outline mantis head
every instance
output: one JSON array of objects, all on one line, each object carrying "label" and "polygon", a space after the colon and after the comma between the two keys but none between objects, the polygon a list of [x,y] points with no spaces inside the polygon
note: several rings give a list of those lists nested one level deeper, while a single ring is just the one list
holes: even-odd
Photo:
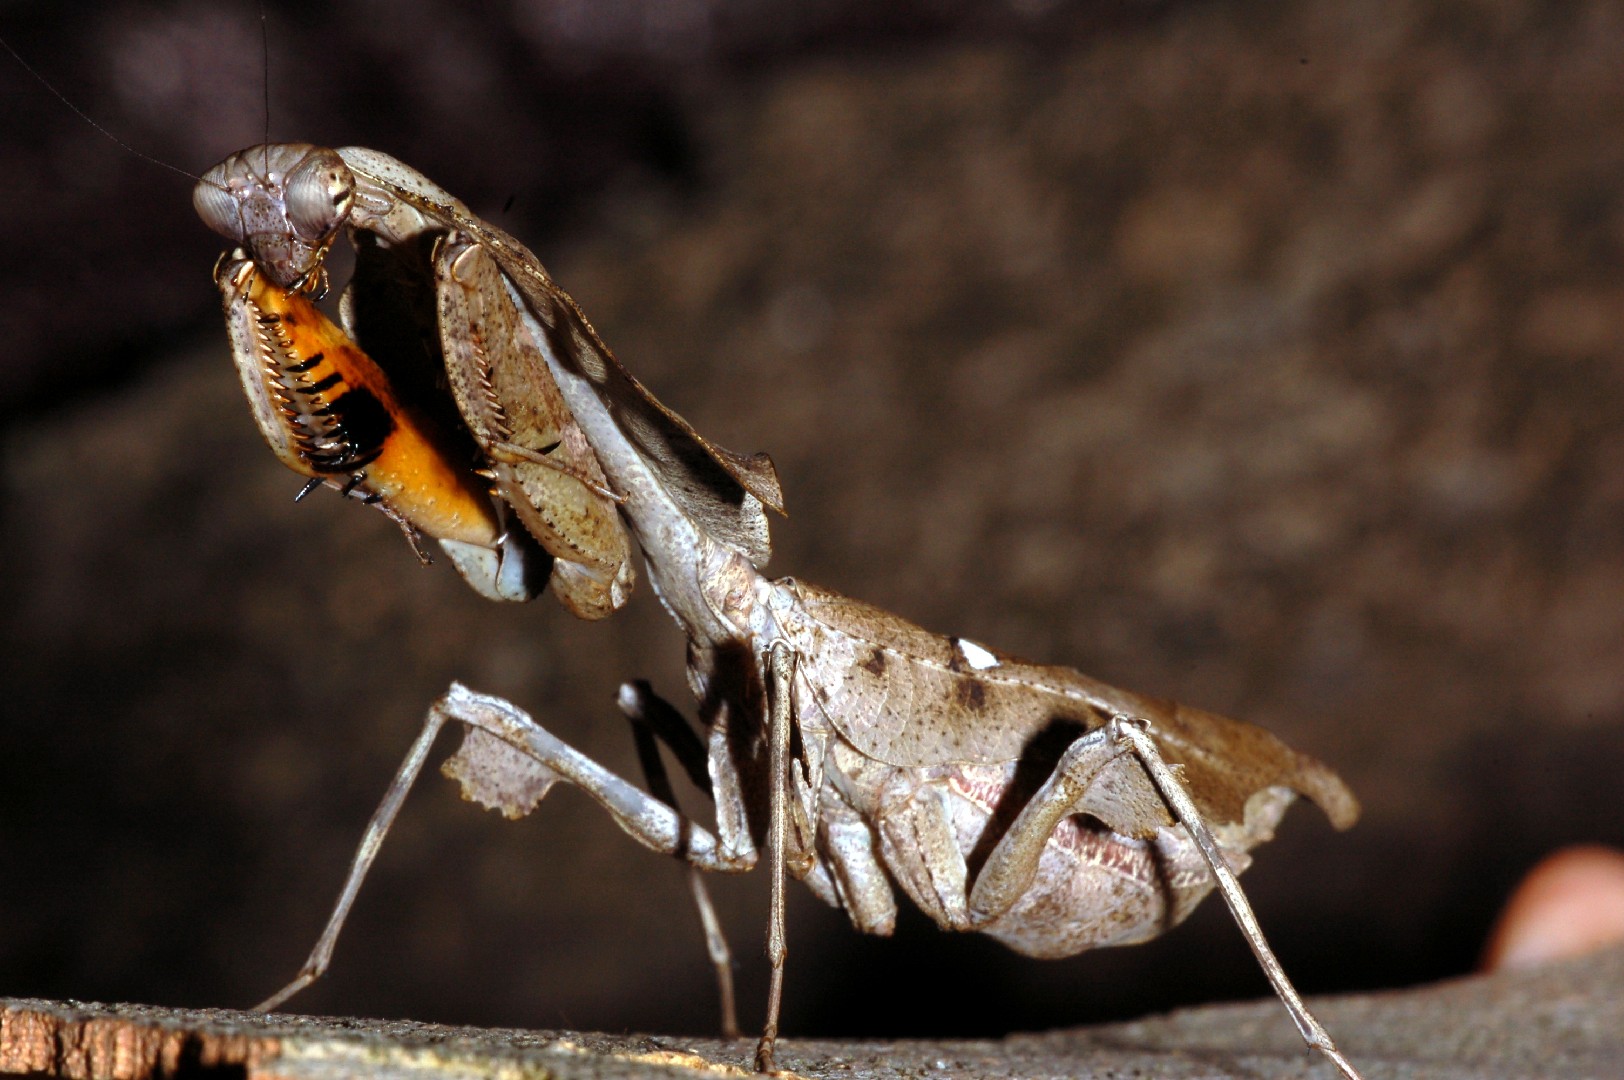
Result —
[{"label": "mantis head", "polygon": [[206,172],[193,191],[193,206],[206,225],[227,239],[246,248],[261,271],[280,287],[319,295],[327,288],[323,261],[332,240],[348,220],[353,203],[355,178],[336,151],[303,143],[265,144],[236,152]]}]

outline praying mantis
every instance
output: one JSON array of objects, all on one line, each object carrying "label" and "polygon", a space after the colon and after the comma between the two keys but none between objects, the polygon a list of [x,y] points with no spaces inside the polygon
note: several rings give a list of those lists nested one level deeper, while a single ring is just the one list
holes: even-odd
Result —
[{"label": "praying mantis", "polygon": [[[1235,876],[1299,794],[1318,804],[1338,829],[1353,824],[1358,803],[1330,769],[1252,725],[1110,687],[1069,669],[1028,663],[793,578],[767,578],[768,510],[783,512],[783,495],[770,458],[734,454],[706,440],[633,378],[529,250],[403,163],[377,151],[278,143],[241,150],[206,173],[193,194],[201,218],[234,245],[216,269],[239,375],[265,441],[294,471],[382,508],[424,554],[423,539],[436,541],[472,588],[493,600],[531,600],[549,584],[569,610],[587,619],[611,615],[631,594],[634,540],[648,581],[683,633],[699,722],[692,726],[642,683],[623,686],[619,706],[645,738],[659,738],[715,803],[714,828],[683,816],[650,768],[650,794],[568,747],[515,704],[456,684],[438,700],[368,827],[331,920],[300,975],[262,1007],[273,1008],[324,972],[350,904],[436,737],[449,721],[465,726],[465,742],[445,768],[471,798],[515,816],[529,812],[556,782],[578,785],[636,841],[702,871],[743,872],[765,858],[771,884],[768,1011],[753,1062],[772,1072],[784,981],[786,874],[800,879],[865,933],[890,933],[901,893],[943,929],[984,933],[1029,956],[1052,957],[1153,938],[1179,922],[1216,886],[1306,1042],[1348,1078],[1359,1075],[1301,1001],[1269,947]],[[358,266],[334,327],[310,300],[327,288],[324,257],[341,232],[355,242]],[[727,963],[702,887],[695,888],[721,975]]]}]

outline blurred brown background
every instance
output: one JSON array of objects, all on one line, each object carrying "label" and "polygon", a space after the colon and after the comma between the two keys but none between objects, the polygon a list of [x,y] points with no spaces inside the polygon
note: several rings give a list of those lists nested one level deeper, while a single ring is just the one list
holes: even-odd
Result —
[{"label": "blurred brown background", "polygon": [[[773,566],[887,606],[933,627],[1261,723],[1339,768],[1366,803],[1366,820],[1344,837],[1302,808],[1245,879],[1277,948],[1306,991],[1395,986],[1467,971],[1503,893],[1536,856],[1568,840],[1624,842],[1617,781],[1624,756],[1624,4],[1591,2],[982,3],[743,0],[524,0],[473,14],[447,2],[268,5],[272,137],[370,145],[400,155],[533,246],[632,369],[702,431],[733,449],[773,453],[790,499]],[[636,769],[612,696],[619,679],[647,675],[684,706],[678,634],[648,594],[606,625],[578,624],[548,599],[518,610],[483,604],[442,565],[422,571],[387,520],[325,494],[293,507],[298,481],[265,453],[238,392],[208,273],[219,244],[190,214],[188,182],[112,147],[7,59],[0,67],[0,317],[3,321],[0,675],[0,993],[245,1006],[291,977],[322,924],[360,830],[432,699],[453,676],[511,697],[614,769]],[[407,807],[324,982],[293,1004],[303,1010],[498,1024],[710,1031],[711,979],[678,867],[632,845],[575,791],[562,791],[520,825],[474,810],[431,775]],[[975,1034],[1076,1023],[1266,989],[1220,904],[1156,944],[1042,964],[908,920],[893,942],[862,939],[797,888],[784,1028],[789,1034]],[[262,135],[261,46],[253,4],[0,4],[0,32],[90,114],[142,150],[196,172]],[[763,999],[764,876],[718,882],[753,1026]]]}]

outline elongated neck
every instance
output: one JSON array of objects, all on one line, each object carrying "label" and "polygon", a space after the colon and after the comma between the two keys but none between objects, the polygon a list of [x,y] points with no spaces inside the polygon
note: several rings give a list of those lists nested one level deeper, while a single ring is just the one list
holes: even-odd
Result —
[{"label": "elongated neck", "polygon": [[554,345],[543,335],[543,353],[568,407],[596,453],[611,487],[625,499],[619,507],[642,551],[650,583],[663,603],[690,639],[703,646],[736,639],[746,632],[742,624],[749,614],[728,596],[747,596],[760,575],[745,557],[711,535],[675,501],[642,453],[635,447],[591,384],[556,354]]}]

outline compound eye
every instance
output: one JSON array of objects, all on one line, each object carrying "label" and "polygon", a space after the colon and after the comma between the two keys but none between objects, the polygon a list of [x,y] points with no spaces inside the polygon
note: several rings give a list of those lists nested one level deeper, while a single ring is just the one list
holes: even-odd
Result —
[{"label": "compound eye", "polygon": [[234,243],[240,244],[245,242],[244,230],[237,198],[221,184],[213,182],[208,176],[194,187],[193,197],[194,209],[205,224],[211,229]]},{"label": "compound eye", "polygon": [[284,202],[288,221],[298,237],[313,246],[320,247],[344,224],[350,213],[354,189],[353,175],[334,151],[322,151],[309,156],[288,174],[284,190]]}]

